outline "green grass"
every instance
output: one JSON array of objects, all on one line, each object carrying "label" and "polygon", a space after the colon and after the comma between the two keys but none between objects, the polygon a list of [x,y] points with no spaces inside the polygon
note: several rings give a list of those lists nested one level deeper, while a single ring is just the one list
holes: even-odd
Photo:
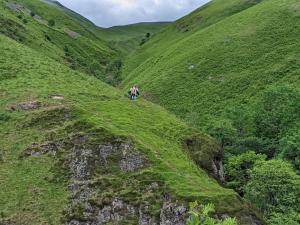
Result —
[{"label": "green grass", "polygon": [[[163,32],[157,35],[142,48],[126,60],[123,76],[125,80],[121,86],[127,89],[133,84],[138,84],[143,92],[146,98],[158,103],[195,126],[203,130],[214,121],[223,117],[224,112],[229,108],[237,108],[243,106],[255,108],[255,103],[260,97],[262,92],[270,86],[290,85],[294,87],[299,87],[299,53],[300,45],[298,39],[300,35],[299,28],[300,21],[299,2],[295,0],[282,1],[278,0],[250,1],[231,0],[229,1],[213,1],[185,18],[172,25]],[[175,27],[179,24],[188,24],[189,31],[181,32]],[[198,21],[194,18],[201,17]]]},{"label": "green grass", "polygon": [[150,23],[141,23],[129,25],[121,26],[117,26],[100,30],[98,30],[98,35],[103,39],[109,42],[122,53],[123,57],[124,57],[136,50],[139,49],[141,41],[145,37],[147,33],[151,33],[151,37],[162,30],[171,23],[165,22],[152,22],[154,23],[148,22]]},{"label": "green grass", "polygon": [[[60,224],[63,210],[68,208],[70,194],[67,187],[68,182],[67,175],[57,174],[59,161],[54,157],[44,156],[40,157],[21,159],[19,157],[22,152],[33,143],[41,143],[47,139],[51,133],[59,133],[59,129],[67,126],[69,122],[49,120],[42,116],[54,107],[67,107],[74,116],[74,120],[86,123],[95,128],[101,128],[112,135],[118,137],[126,137],[133,141],[139,150],[145,154],[152,166],[145,170],[151,174],[155,174],[164,182],[175,198],[185,201],[197,200],[215,203],[220,212],[239,213],[247,208],[239,199],[236,193],[231,190],[223,188],[204,171],[198,168],[191,160],[182,146],[183,139],[193,135],[197,132],[159,106],[142,100],[133,102],[124,97],[123,93],[101,82],[95,78],[79,72],[74,71],[43,54],[18,43],[0,34],[0,72],[6,76],[1,77],[0,90],[0,118],[5,118],[1,121],[0,132],[1,160],[0,171],[0,208],[1,216],[11,218],[18,224]],[[33,111],[8,111],[11,105],[36,99],[44,104],[44,108]],[[59,94],[66,98],[62,101],[53,100],[48,97],[55,94]],[[113,177],[119,184],[124,177]],[[55,176],[59,178],[57,183],[52,180]],[[37,121],[33,124],[27,121]],[[75,131],[71,130],[68,135]]]},{"label": "green grass", "polygon": [[[105,81],[105,69],[107,65],[112,59],[117,57],[117,53],[107,42],[100,38],[95,34],[99,28],[87,21],[85,21],[73,15],[65,13],[65,11],[55,5],[48,4],[44,2],[36,0],[14,1],[9,1],[1,0],[0,3],[0,33],[1,33],[20,42],[35,50],[39,51],[55,60],[68,66],[74,69],[98,76],[98,77]],[[7,7],[7,3],[16,3],[25,7],[41,17],[46,24],[37,21],[31,15],[21,12],[17,12]],[[75,32],[80,35],[75,39],[66,34],[66,30]],[[55,26],[50,27],[47,24],[51,20],[55,20]],[[97,75],[94,70],[98,70]],[[91,70],[91,67],[96,67],[97,67]]]}]

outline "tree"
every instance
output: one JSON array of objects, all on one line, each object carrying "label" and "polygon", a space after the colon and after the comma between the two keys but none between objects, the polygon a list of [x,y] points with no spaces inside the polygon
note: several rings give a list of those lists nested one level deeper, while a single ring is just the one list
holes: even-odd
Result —
[{"label": "tree", "polygon": [[110,84],[114,86],[118,85],[121,81],[121,72],[123,64],[121,60],[120,59],[116,59],[112,61],[108,64],[108,65],[106,69],[107,80],[106,81]]},{"label": "tree", "polygon": [[48,21],[48,25],[51,27],[55,26],[55,21],[52,19]]},{"label": "tree", "polygon": [[280,213],[273,213],[270,218],[269,220],[268,218],[268,223],[274,225],[293,225],[300,224],[300,213],[298,212],[292,211],[288,211],[290,212]]},{"label": "tree", "polygon": [[294,167],[296,171],[300,172],[300,124],[293,129],[284,137],[280,140],[279,151],[278,156],[279,154],[280,158],[285,159],[291,162]]},{"label": "tree", "polygon": [[275,213],[271,215],[270,219],[268,219],[268,224],[275,225],[299,225],[300,223],[300,214],[299,212],[291,211],[287,211],[289,212],[281,213]]},{"label": "tree", "polygon": [[211,217],[210,216],[211,214],[215,212],[215,210],[214,205],[210,204],[208,204],[202,207],[199,207],[198,203],[196,202],[190,204],[190,217],[187,222],[187,225],[237,225],[236,219],[230,218],[228,218],[222,221],[223,220],[218,220]]},{"label": "tree", "polygon": [[235,138],[237,134],[237,130],[233,127],[231,121],[229,120],[217,120],[219,121],[214,121],[211,126],[211,127],[208,128],[208,133],[214,137],[219,141],[220,141],[222,148],[224,149],[225,146],[230,145],[231,145]]},{"label": "tree", "polygon": [[261,154],[257,154],[253,151],[249,151],[240,155],[230,157],[225,165],[225,171],[227,183],[227,186],[234,189],[242,196],[244,195],[245,187],[249,180],[251,171],[255,165],[262,162],[266,160],[266,156]]},{"label": "tree", "polygon": [[269,157],[273,157],[275,153],[278,149],[279,139],[294,125],[295,121],[299,121],[300,117],[299,109],[300,107],[300,91],[293,87],[287,86],[282,86],[269,89],[263,93],[262,99],[258,105],[258,109],[255,117],[256,135],[268,141],[269,149],[267,153]]},{"label": "tree", "polygon": [[247,185],[245,189],[245,197],[262,212],[268,217],[273,213],[284,213],[290,210],[299,210],[300,208],[299,200],[300,192],[300,178],[293,170],[291,164],[282,160],[270,160],[257,164],[253,169],[250,176],[250,180]]}]

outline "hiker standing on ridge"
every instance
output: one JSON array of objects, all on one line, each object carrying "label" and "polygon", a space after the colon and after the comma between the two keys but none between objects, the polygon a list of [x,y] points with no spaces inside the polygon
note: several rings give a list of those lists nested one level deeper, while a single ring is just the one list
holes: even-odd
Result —
[{"label": "hiker standing on ridge", "polygon": [[139,95],[139,90],[137,86],[135,84],[130,90],[129,92],[130,96],[131,101],[132,100],[135,100]]}]

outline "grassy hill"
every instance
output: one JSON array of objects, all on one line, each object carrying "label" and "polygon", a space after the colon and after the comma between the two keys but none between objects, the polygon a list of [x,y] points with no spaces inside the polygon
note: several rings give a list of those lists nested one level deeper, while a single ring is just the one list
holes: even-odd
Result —
[{"label": "grassy hill", "polygon": [[36,0],[14,1],[7,1],[1,0],[0,3],[0,33],[1,33],[17,41],[43,53],[51,58],[68,66],[73,69],[79,70],[97,77],[107,82],[106,69],[108,65],[117,55],[116,50],[112,49],[107,42],[98,37],[95,33],[99,28],[94,25],[89,21],[74,13],[66,13],[66,9],[63,9],[57,5]]},{"label": "grassy hill", "polygon": [[116,48],[122,52],[124,56],[128,55],[130,53],[139,48],[141,44],[143,39],[146,38],[147,33],[150,33],[150,38],[157,33],[164,29],[167,25],[171,24],[168,22],[150,22],[146,23],[141,23],[122,26],[117,26],[105,29],[98,31],[99,35],[105,40],[109,41]]},{"label": "grassy hill", "polygon": [[[199,154],[211,154],[217,145],[213,139],[199,134],[174,116],[162,108],[145,101],[133,102],[124,97],[122,93],[91,76],[72,70],[39,51],[39,52],[0,34],[0,68],[1,74],[0,91],[1,95],[0,106],[0,144],[1,148],[0,183],[0,222],[16,224],[60,224],[64,222],[98,220],[95,216],[89,214],[91,209],[98,212],[116,202],[121,205],[120,211],[113,212],[120,216],[122,224],[136,224],[139,217],[158,219],[163,205],[172,203],[174,208],[196,199],[202,202],[213,202],[217,207],[219,213],[227,212],[240,218],[243,224],[248,224],[251,211],[238,197],[236,193],[231,190],[223,188],[203,170],[191,161],[187,150],[183,146],[183,140],[198,137],[202,144],[197,150]],[[108,222],[114,222],[108,218]],[[133,210],[127,212],[128,208]]]},{"label": "grassy hill", "polygon": [[142,49],[131,56],[126,61],[123,75],[124,81],[122,87],[127,88],[134,83],[139,84],[146,98],[159,103],[182,118],[199,128],[204,129],[209,126],[211,122],[222,119],[227,110],[235,108],[255,109],[255,103],[260,100],[263,92],[270,87],[289,85],[295,88],[299,86],[299,51],[300,47],[298,39],[299,35],[299,2],[294,0],[280,1],[242,1],[238,0],[224,1],[215,0],[172,25],[147,43]]}]

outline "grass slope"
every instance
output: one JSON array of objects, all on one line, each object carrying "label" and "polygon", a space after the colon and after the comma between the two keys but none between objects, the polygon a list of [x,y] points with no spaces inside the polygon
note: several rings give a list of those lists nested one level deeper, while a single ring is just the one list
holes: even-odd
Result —
[{"label": "grass slope", "polygon": [[[198,199],[215,203],[220,212],[240,213],[245,207],[238,198],[236,193],[231,190],[220,187],[218,183],[193,163],[182,147],[182,139],[195,134],[189,127],[162,108],[142,100],[137,102],[131,102],[115,89],[89,76],[72,70],[43,54],[18,43],[0,34],[0,97],[0,113],[1,117],[0,134],[1,157],[0,172],[0,217],[9,218],[17,224],[60,224],[64,209],[69,207],[71,195],[68,190],[68,174],[61,169],[61,162],[57,158],[46,155],[21,159],[20,154],[34,143],[40,143],[65,131],[65,127],[72,127],[73,121],[68,121],[64,116],[57,119],[52,111],[60,108],[69,110],[72,114],[76,123],[88,124],[96,129],[104,130],[117,137],[125,137],[131,139],[150,162],[151,166],[141,171],[129,174],[119,173],[105,177],[99,176],[99,180],[104,182],[108,179],[117,183],[109,188],[99,190],[117,195],[125,195],[129,200],[134,197],[126,185],[119,194],[117,187],[125,181],[129,181],[134,176],[147,176],[142,174],[149,174],[156,179],[160,179],[168,188],[175,198],[187,201]],[[21,102],[40,101],[44,107],[33,111],[10,111],[11,106]],[[54,100],[48,96],[57,95],[64,95],[65,100]],[[76,131],[71,129],[65,135],[69,136]],[[204,137],[209,142],[213,142],[210,138]]]},{"label": "grass slope", "polygon": [[[103,80],[105,80],[105,69],[107,65],[112,59],[116,57],[117,52],[111,48],[107,42],[99,38],[95,33],[98,28],[90,22],[81,18],[78,15],[69,13],[64,10],[55,4],[50,4],[36,0],[14,1],[10,1],[0,0],[0,33],[16,40],[19,42],[39,51],[57,61],[61,62],[70,67],[77,70],[83,71],[90,74],[96,75]],[[54,20],[55,26],[49,26],[47,22]]]},{"label": "grass slope", "polygon": [[190,36],[194,33],[220,21],[230,16],[240,12],[260,2],[262,0],[249,0],[245,1],[241,0],[231,0],[227,1],[221,0],[214,0],[201,7],[190,14],[178,20],[174,23],[170,24],[164,31],[156,35],[141,49],[134,54],[130,56],[129,60],[127,60],[126,67],[124,70],[123,77],[125,79],[131,71],[147,60],[152,57],[159,57],[160,53],[167,50],[171,46]]},{"label": "grass slope", "polygon": [[124,56],[128,55],[130,53],[139,48],[142,40],[148,32],[152,36],[164,29],[164,28],[171,23],[165,22],[152,22],[147,23],[141,23],[122,26],[117,26],[101,30],[98,31],[99,36],[105,40],[111,43],[116,48],[121,51]]},{"label": "grass slope", "polygon": [[[146,97],[162,105],[201,129],[210,124],[212,118],[220,118],[226,109],[243,105],[247,107],[254,106],[256,100],[260,98],[260,93],[270,86],[275,85],[290,85],[294,87],[299,87],[299,53],[300,45],[298,39],[300,35],[299,24],[300,20],[299,1],[295,0],[282,1],[278,0],[248,1],[230,0],[232,1],[213,1],[191,15],[176,23],[179,24],[192,21],[190,26],[192,31],[187,31],[183,34],[173,33],[176,26],[172,26],[149,42],[144,48],[128,59],[124,71],[124,80],[123,87],[127,88],[134,83],[139,84]],[[203,15],[199,20],[199,25],[195,24],[197,15]]]}]

